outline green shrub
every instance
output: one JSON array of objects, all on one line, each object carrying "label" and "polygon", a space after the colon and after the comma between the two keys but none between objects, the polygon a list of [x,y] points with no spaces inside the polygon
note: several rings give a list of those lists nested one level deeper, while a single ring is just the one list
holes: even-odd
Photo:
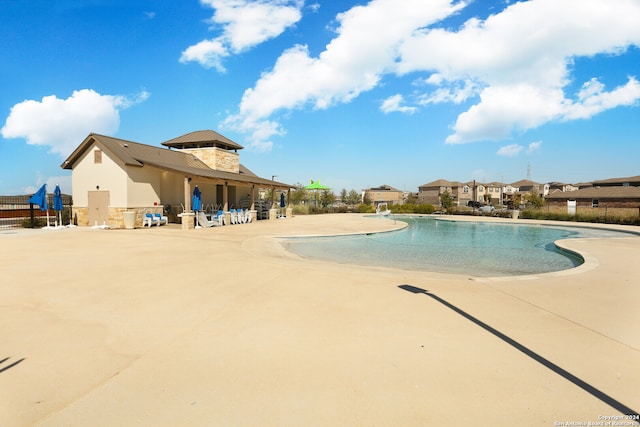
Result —
[{"label": "green shrub", "polygon": [[309,207],[308,205],[298,204],[294,204],[296,205],[292,205],[292,211],[293,215],[308,215],[309,213]]},{"label": "green shrub", "polygon": [[361,204],[358,205],[357,211],[360,213],[375,213],[375,209],[373,206],[361,203]]},{"label": "green shrub", "polygon": [[416,204],[406,203],[408,204],[396,205],[391,205],[390,208],[391,212],[395,214],[432,214],[436,210],[434,206],[430,204]]},{"label": "green shrub", "polygon": [[520,212],[520,218],[526,219],[545,220],[576,222],[602,223],[609,224],[634,225],[640,225],[640,217],[626,217],[613,215],[593,214],[582,214],[578,213],[574,215],[560,212],[550,212],[542,210],[531,209],[527,209]]}]

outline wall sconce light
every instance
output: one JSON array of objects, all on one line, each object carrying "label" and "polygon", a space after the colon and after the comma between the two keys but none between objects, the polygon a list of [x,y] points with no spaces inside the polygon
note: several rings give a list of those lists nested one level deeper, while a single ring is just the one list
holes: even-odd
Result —
[{"label": "wall sconce light", "polygon": [[97,192],[98,191],[99,191],[100,188],[98,184],[96,187]]}]

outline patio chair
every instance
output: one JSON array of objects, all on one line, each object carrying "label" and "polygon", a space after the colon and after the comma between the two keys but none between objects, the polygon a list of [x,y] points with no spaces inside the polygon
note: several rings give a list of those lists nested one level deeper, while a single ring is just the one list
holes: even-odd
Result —
[{"label": "patio chair", "polygon": [[154,217],[158,223],[158,226],[165,224],[168,224],[168,216],[163,215],[159,213],[156,213],[155,212]]},{"label": "patio chair", "polygon": [[197,213],[197,217],[198,223],[201,227],[205,227],[207,228],[211,227],[218,226],[220,225],[218,221],[214,220],[210,221],[207,219],[206,214],[202,211],[198,211]]},{"label": "patio chair", "polygon": [[225,215],[223,211],[222,210],[218,210],[216,214],[214,215],[212,219],[218,222],[220,226],[225,225]]},{"label": "patio chair", "polygon": [[245,214],[246,218],[246,223],[251,223],[253,219],[253,215],[252,211],[247,210]]},{"label": "patio chair", "polygon": [[145,215],[143,219],[143,227],[147,225],[149,226],[149,229],[152,225],[157,224],[159,227],[160,223],[159,220],[155,218],[153,214],[149,213],[145,213]]},{"label": "patio chair", "polygon": [[246,218],[244,213],[242,209],[236,209],[237,216],[238,218],[238,222],[239,224],[243,224],[246,222]]}]

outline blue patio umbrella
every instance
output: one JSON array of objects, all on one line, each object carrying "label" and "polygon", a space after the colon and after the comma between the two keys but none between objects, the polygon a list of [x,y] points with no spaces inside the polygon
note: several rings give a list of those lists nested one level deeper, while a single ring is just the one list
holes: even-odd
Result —
[{"label": "blue patio umbrella", "polygon": [[[193,191],[192,204],[192,210],[196,212],[201,210],[202,206],[201,199],[201,193],[199,187],[196,185]],[[200,226],[199,221],[197,215],[196,216],[196,228],[200,228]]]},{"label": "blue patio umbrella", "polygon": [[284,193],[281,193],[280,198],[280,207],[283,208],[285,207],[285,197]]},{"label": "blue patio umbrella", "polygon": [[34,194],[29,198],[29,203],[37,204],[43,212],[48,210],[48,206],[46,194],[46,184],[43,184],[41,188]]},{"label": "blue patio umbrella", "polygon": [[41,210],[47,212],[47,226],[49,226],[49,215],[46,188],[46,182],[38,191],[29,198],[29,203],[37,204]]},{"label": "blue patio umbrella", "polygon": [[202,208],[201,197],[201,193],[199,187],[196,185],[193,192],[192,205],[192,210],[195,211],[200,211]]},{"label": "blue patio umbrella", "polygon": [[59,186],[60,185],[56,185],[54,192],[53,206],[54,212],[55,210],[58,216],[59,214],[59,225],[62,226],[62,216],[61,212],[63,209],[63,204],[61,194],[61,190]]}]

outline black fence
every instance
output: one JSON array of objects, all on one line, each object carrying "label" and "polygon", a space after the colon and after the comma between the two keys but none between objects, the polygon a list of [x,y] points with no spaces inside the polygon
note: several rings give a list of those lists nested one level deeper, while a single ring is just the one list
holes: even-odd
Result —
[{"label": "black fence", "polygon": [[39,206],[29,203],[29,199],[32,195],[10,196],[0,196],[0,229],[25,228],[38,228],[50,225],[60,224],[60,218],[62,218],[62,225],[69,225],[71,221],[71,213],[72,199],[70,195],[62,194],[63,210],[58,212],[53,209],[53,194],[48,194],[47,199],[49,206],[49,211],[42,211]]}]

